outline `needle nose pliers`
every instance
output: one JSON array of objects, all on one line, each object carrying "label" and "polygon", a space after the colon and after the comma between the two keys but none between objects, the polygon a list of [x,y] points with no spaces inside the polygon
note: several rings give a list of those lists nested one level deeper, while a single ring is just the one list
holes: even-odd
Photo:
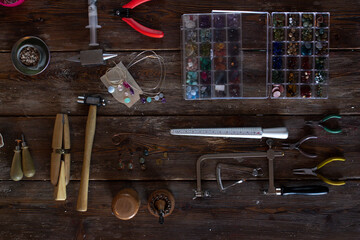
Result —
[{"label": "needle nose pliers", "polygon": [[303,155],[306,157],[312,158],[316,158],[317,156],[318,155],[314,154],[307,153],[300,148],[301,145],[305,142],[311,139],[317,139],[317,136],[308,136],[303,138],[297,142],[292,144],[287,143],[283,143],[282,145],[282,149],[289,150],[297,150]]},{"label": "needle nose pliers", "polygon": [[345,158],[333,157],[334,158],[329,158],[325,160],[316,166],[312,168],[305,168],[297,169],[293,169],[293,174],[304,175],[312,175],[317,177],[323,181],[324,182],[330,185],[339,186],[343,185],[346,183],[343,181],[333,181],[329,179],[326,178],[320,174],[316,172],[318,170],[328,164],[334,161],[345,161]]},{"label": "needle nose pliers", "polygon": [[343,131],[340,129],[331,129],[327,127],[323,124],[326,124],[324,123],[331,119],[341,119],[341,116],[337,115],[330,115],[325,117],[321,120],[319,121],[309,121],[305,122],[305,125],[316,126],[318,126],[322,128],[327,132],[329,133],[336,134],[340,133]]},{"label": "needle nose pliers", "polygon": [[151,29],[144,26],[139,23],[132,18],[130,16],[130,10],[143,3],[150,1],[151,0],[133,0],[128,3],[124,5],[120,8],[118,9],[114,9],[114,12],[115,16],[120,16],[122,19],[124,21],[134,29],[144,35],[154,38],[163,38],[164,34],[162,31]]}]

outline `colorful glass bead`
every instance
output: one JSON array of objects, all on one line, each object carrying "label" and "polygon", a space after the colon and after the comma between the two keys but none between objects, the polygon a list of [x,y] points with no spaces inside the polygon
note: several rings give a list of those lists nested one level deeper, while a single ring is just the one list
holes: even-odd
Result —
[{"label": "colorful glass bead", "polygon": [[184,24],[186,28],[195,28],[196,26],[197,16],[193,15],[184,15],[183,20]]},{"label": "colorful glass bead", "polygon": [[129,98],[125,98],[124,101],[126,103],[130,103],[131,101],[131,99]]},{"label": "colorful glass bead", "polygon": [[228,29],[228,37],[229,41],[235,41],[235,42],[239,41],[239,33],[238,29]]},{"label": "colorful glass bead", "polygon": [[210,72],[206,72],[204,71],[200,73],[200,80],[201,84],[211,84],[211,74]]},{"label": "colorful glass bead", "polygon": [[200,66],[201,70],[211,70],[211,62],[210,58],[205,57],[201,57],[200,60]]},{"label": "colorful glass bead", "polygon": [[211,30],[209,29],[200,29],[200,41],[203,42],[209,42],[211,39]]},{"label": "colorful glass bead", "polygon": [[201,43],[200,46],[200,55],[203,56],[208,57],[210,56],[211,44],[207,42],[203,43]]},{"label": "colorful glass bead", "polygon": [[199,27],[202,28],[210,28],[211,26],[211,21],[210,16],[206,15],[200,15],[199,20]]},{"label": "colorful glass bead", "polygon": [[152,102],[152,98],[151,97],[147,97],[146,100],[149,104],[150,103]]},{"label": "colorful glass bead", "polygon": [[225,26],[225,15],[214,15],[214,27],[217,28],[224,28]]},{"label": "colorful glass bead", "polygon": [[109,86],[108,89],[109,94],[110,93],[114,93],[115,92],[115,88],[113,86]]},{"label": "colorful glass bead", "polygon": [[227,22],[229,27],[239,27],[240,23],[239,18],[240,18],[240,14],[228,14],[227,17]]},{"label": "colorful glass bead", "polygon": [[187,30],[189,31],[185,31],[185,39],[188,43],[189,41],[192,42],[196,42],[197,40],[197,31],[195,30]]},{"label": "colorful glass bead", "polygon": [[197,59],[195,58],[189,58],[187,59],[186,70],[189,71],[196,71],[198,67]]},{"label": "colorful glass bead", "polygon": [[125,81],[123,81],[123,86],[126,88],[130,88],[130,85]]}]

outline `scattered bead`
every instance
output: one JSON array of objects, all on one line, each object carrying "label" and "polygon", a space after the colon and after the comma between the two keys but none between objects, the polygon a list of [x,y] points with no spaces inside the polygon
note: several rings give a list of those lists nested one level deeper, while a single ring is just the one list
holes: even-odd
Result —
[{"label": "scattered bead", "polygon": [[119,160],[118,167],[119,170],[123,170],[125,166],[124,165],[122,161],[123,160]]},{"label": "scattered bead", "polygon": [[131,101],[131,99],[129,98],[125,98],[124,101],[126,103],[130,103]]},{"label": "scattered bead", "polygon": [[154,98],[155,101],[159,101],[160,99],[160,98],[157,94]]},{"label": "scattered bead", "polygon": [[140,159],[139,157],[139,162],[140,164],[144,164],[145,162],[145,158],[141,157]]},{"label": "scattered bead", "polygon": [[147,148],[145,148],[144,151],[144,155],[147,156],[149,155],[149,152]]},{"label": "scattered bead", "polygon": [[129,170],[133,170],[133,163],[130,161],[128,164],[128,168]]},{"label": "scattered bead", "polygon": [[162,98],[164,97],[164,94],[163,93],[159,93],[159,97]]},{"label": "scattered bead", "polygon": [[147,97],[146,100],[148,103],[152,102],[152,98],[151,97]]},{"label": "scattered bead", "polygon": [[110,93],[114,93],[115,92],[115,88],[113,86],[109,86],[108,89],[109,94]]}]

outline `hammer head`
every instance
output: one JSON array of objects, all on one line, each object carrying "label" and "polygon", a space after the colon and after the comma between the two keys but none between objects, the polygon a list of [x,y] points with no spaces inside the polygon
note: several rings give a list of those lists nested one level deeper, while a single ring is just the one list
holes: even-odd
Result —
[{"label": "hammer head", "polygon": [[105,99],[104,99],[99,96],[78,96],[78,98],[77,102],[79,103],[91,105],[102,106],[106,106],[106,102]]}]

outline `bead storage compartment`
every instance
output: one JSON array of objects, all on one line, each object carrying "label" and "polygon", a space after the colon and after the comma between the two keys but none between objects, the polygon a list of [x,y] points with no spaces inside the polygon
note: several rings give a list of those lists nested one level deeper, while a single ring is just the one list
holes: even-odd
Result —
[{"label": "bead storage compartment", "polygon": [[184,95],[186,100],[198,100],[242,98],[242,79],[241,40],[241,13],[208,13],[206,14],[184,14],[182,17],[182,49],[184,88]]},{"label": "bead storage compartment", "polygon": [[304,98],[311,99],[323,99],[328,98],[329,60],[330,12],[273,12],[272,17],[271,36],[272,40],[271,48],[272,52],[271,71],[271,75],[269,81],[269,88],[270,98],[293,99],[300,99]]}]

